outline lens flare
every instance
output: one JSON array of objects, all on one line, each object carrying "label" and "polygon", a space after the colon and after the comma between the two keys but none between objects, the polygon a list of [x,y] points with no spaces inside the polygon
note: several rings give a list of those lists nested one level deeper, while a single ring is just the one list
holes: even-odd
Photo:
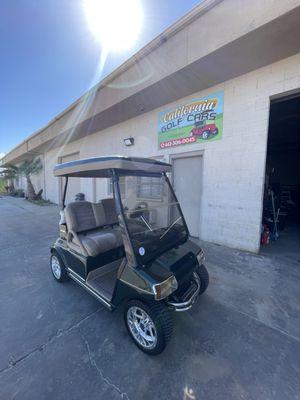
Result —
[{"label": "lens flare", "polygon": [[137,41],[140,32],[142,27],[143,19],[143,10],[141,0],[82,0],[87,21],[90,29],[96,39],[107,52],[120,52],[125,51],[133,47]]}]

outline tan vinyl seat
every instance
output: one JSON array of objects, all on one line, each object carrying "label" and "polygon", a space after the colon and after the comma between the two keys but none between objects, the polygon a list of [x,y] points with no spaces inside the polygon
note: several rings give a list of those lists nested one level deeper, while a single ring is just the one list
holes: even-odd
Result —
[{"label": "tan vinyl seat", "polygon": [[74,202],[67,205],[65,212],[67,226],[69,234],[68,242],[72,245],[78,246],[85,255],[94,256],[119,247],[123,245],[122,236],[118,225],[118,218],[115,209],[114,199],[106,199],[96,204],[85,201]]},{"label": "tan vinyl seat", "polygon": [[115,229],[105,229],[89,233],[82,235],[78,235],[83,245],[87,252],[91,256],[95,256],[99,254],[119,247],[123,245],[122,239],[121,232]]}]

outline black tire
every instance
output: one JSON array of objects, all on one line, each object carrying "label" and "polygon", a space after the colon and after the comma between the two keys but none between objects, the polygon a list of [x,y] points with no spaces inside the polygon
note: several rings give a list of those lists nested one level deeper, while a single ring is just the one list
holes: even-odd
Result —
[{"label": "black tire", "polygon": [[208,131],[204,131],[202,134],[202,139],[206,140],[209,139],[210,135],[210,131],[206,130]]},{"label": "black tire", "polygon": [[199,295],[203,294],[206,290],[209,284],[209,275],[207,270],[205,266],[203,265],[196,267],[196,272],[200,279],[200,288]]},{"label": "black tire", "polygon": [[[65,266],[61,258],[57,252],[55,251],[53,251],[50,258],[50,268],[52,275],[56,281],[61,282],[59,283],[65,282],[70,279],[67,273],[66,267]],[[52,264],[54,260],[57,260],[59,264],[60,268],[60,275],[54,273],[53,269]]]},{"label": "black tire", "polygon": [[[165,348],[172,335],[173,329],[173,323],[172,312],[168,309],[166,305],[160,302],[145,302],[138,300],[131,300],[126,303],[124,313],[124,318],[125,324],[129,334],[133,340],[137,347],[147,354],[154,355],[160,354]],[[128,320],[129,318],[129,310],[133,307],[137,307],[145,312],[149,316],[153,323],[156,331],[156,342],[155,346],[151,348],[147,348],[140,344],[131,331]]]}]

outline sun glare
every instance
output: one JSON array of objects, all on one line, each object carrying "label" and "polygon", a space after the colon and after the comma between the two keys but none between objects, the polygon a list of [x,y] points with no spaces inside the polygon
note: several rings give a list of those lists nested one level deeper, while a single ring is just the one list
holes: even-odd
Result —
[{"label": "sun glare", "polygon": [[143,17],[143,12],[141,0],[83,0],[84,9],[90,29],[97,40],[106,52],[120,52],[125,51],[133,47],[137,40],[142,27]]}]

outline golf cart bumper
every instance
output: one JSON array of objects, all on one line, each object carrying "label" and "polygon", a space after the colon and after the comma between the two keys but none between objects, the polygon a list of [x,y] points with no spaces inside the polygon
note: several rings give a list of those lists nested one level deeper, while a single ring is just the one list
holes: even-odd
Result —
[{"label": "golf cart bumper", "polygon": [[200,280],[196,272],[194,272],[193,275],[193,279],[191,284],[188,288],[180,297],[180,299],[179,300],[176,296],[176,300],[171,298],[167,301],[167,305],[172,308],[176,311],[180,312],[189,310],[192,307],[196,300],[198,296],[200,289]]}]

